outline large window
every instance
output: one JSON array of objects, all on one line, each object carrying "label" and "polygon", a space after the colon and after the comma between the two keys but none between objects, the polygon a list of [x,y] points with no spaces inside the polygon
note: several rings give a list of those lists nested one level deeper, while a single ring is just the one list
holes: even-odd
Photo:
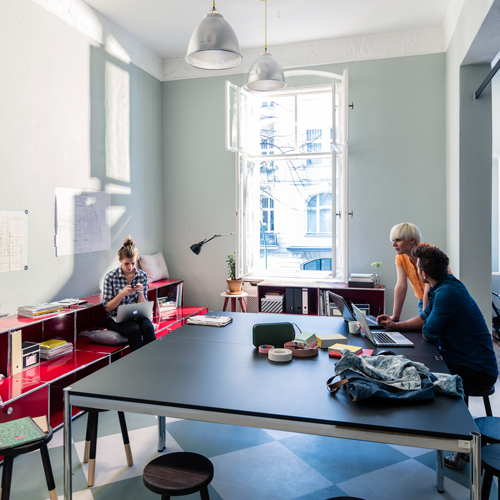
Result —
[{"label": "large window", "polygon": [[345,280],[347,265],[347,72],[342,76],[329,74],[333,81],[331,85],[290,89],[278,92],[248,92],[227,82],[227,127],[226,144],[228,149],[236,153],[238,186],[237,235],[237,260],[240,275],[281,276],[332,276]]}]

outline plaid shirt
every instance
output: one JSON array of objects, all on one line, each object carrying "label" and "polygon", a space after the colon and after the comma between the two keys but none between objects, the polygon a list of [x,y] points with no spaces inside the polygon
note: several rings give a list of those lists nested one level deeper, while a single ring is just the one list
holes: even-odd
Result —
[{"label": "plaid shirt", "polygon": [[[107,273],[104,279],[102,305],[106,310],[107,303],[118,295],[119,292],[128,285],[127,281],[122,271],[121,266],[116,269]],[[130,284],[133,286],[140,283],[143,285],[143,290],[144,296],[147,301],[148,277],[146,273],[137,268]],[[134,292],[127,296],[123,297],[119,305],[123,305],[137,303],[139,298],[139,292]],[[112,311],[107,313],[109,317],[117,315],[117,307]]]}]

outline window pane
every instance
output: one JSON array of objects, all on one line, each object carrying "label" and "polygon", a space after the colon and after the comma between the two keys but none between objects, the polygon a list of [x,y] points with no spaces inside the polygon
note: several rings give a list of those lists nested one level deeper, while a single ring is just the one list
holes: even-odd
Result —
[{"label": "window pane", "polygon": [[325,93],[307,94],[299,94],[297,98],[298,113],[298,146],[299,152],[322,152],[331,151],[331,140],[330,138],[332,126],[332,96],[330,92]]},{"label": "window pane", "polygon": [[308,210],[307,214],[308,218],[307,225],[307,232],[310,233],[316,233],[317,231],[316,218],[317,220],[317,214],[316,210]]},{"label": "window pane", "polygon": [[260,134],[261,152],[275,150],[277,154],[293,153],[295,146],[295,105],[293,96],[286,96],[284,97],[279,97],[271,101],[262,101],[260,108]]},{"label": "window pane", "polygon": [[[265,221],[268,233],[273,232],[272,236],[267,234],[265,252],[259,252],[260,258],[254,271],[258,273],[258,269],[277,270],[300,270],[309,261],[318,260],[317,270],[321,270],[320,259],[331,259],[332,238],[331,229],[331,204],[332,174],[331,161],[324,159],[321,165],[307,167],[307,158],[299,160],[275,160],[273,169],[260,168],[258,173],[259,183],[253,187],[259,190],[253,198],[258,200],[257,210],[261,212],[258,220]],[[264,246],[261,234],[255,234],[256,241],[262,251]]]}]

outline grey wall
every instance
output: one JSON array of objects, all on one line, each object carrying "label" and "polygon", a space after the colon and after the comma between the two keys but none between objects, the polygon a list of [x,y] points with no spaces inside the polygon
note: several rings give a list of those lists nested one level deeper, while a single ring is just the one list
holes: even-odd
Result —
[{"label": "grey wall", "polygon": [[[163,250],[163,211],[161,149],[161,83],[135,66],[118,60],[104,50],[101,46],[29,0],[0,2],[0,80],[1,84],[0,101],[0,211],[28,211],[28,271],[1,272],[0,314],[14,313],[18,306],[68,297],[83,296],[98,292],[105,272],[118,265],[116,253],[126,235],[131,235],[142,253],[147,254]],[[124,193],[111,195],[113,224],[111,250],[59,257],[55,257],[54,238],[55,187],[101,190]],[[129,166],[130,181],[119,180],[108,171],[111,164],[122,171]],[[116,74],[122,85],[116,86]]]},{"label": "grey wall", "polygon": [[[372,261],[382,261],[381,276],[387,288],[387,306],[391,311],[396,274],[394,263],[395,255],[389,240],[390,228],[398,222],[409,221],[416,223],[421,229],[425,240],[446,250],[445,151],[445,54],[431,55],[323,66],[312,68],[341,74],[345,67],[349,68],[349,96],[355,107],[349,114],[350,126],[350,209],[355,212],[350,224],[350,272],[370,272]],[[191,244],[213,235],[235,231],[235,156],[224,149],[224,76],[163,83],[162,108],[164,128],[163,143],[165,210],[165,237],[164,252],[172,274],[186,279],[186,299],[188,303],[207,306],[212,310],[220,310],[223,301],[219,295],[225,288],[225,256],[236,248],[234,237],[219,238],[205,246],[198,257],[188,250]],[[403,315],[408,318],[416,314],[416,299],[409,290]],[[234,84],[245,84],[245,75],[235,75],[229,78]]]},{"label": "grey wall", "polygon": [[491,323],[491,155],[492,151],[491,136],[491,94],[489,89],[479,100],[474,101],[472,95],[488,71],[486,64],[473,64],[489,62],[498,47],[489,36],[484,36],[483,30],[490,32],[492,26],[484,21],[489,17],[498,30],[498,17],[492,5],[499,4],[498,0],[466,0],[447,52],[446,61],[446,105],[447,213],[447,228],[449,252],[452,269],[468,288],[480,307],[488,325]]}]

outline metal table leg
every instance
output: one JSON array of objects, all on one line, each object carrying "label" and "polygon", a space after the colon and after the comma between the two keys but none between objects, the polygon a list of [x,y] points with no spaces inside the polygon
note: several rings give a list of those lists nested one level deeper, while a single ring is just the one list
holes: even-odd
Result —
[{"label": "metal table leg", "polygon": [[478,432],[471,432],[472,438],[470,460],[470,480],[471,484],[470,493],[470,500],[480,500],[481,496],[481,434]]},{"label": "metal table leg", "polygon": [[64,432],[63,441],[64,463],[64,500],[72,500],[72,418],[72,414],[69,393],[72,387],[63,388],[64,400]]},{"label": "metal table leg", "polygon": [[166,418],[163,416],[158,416],[158,451],[160,452],[164,450],[166,446]]},{"label": "metal table leg", "polygon": [[444,454],[443,450],[436,450],[437,457],[436,470],[436,488],[439,493],[444,493]]}]

